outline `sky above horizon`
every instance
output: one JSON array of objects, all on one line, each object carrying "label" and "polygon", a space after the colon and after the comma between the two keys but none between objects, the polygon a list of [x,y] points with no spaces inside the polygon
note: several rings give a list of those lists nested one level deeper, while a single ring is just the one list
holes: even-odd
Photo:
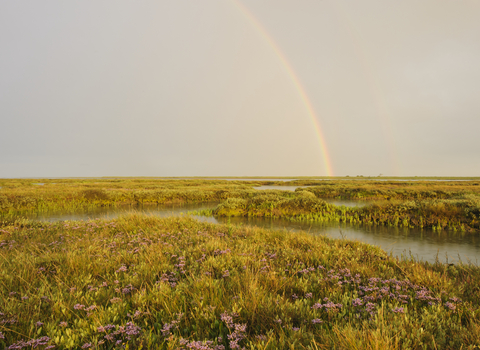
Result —
[{"label": "sky above horizon", "polygon": [[399,1],[355,0],[260,0],[90,1],[1,1],[0,11],[0,177],[167,176],[378,176],[480,176],[480,2],[475,0],[405,0]]}]

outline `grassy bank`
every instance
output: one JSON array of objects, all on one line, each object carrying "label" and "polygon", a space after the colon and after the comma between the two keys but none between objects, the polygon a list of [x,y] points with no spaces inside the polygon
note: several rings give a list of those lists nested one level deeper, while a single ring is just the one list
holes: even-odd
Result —
[{"label": "grassy bank", "polygon": [[0,212],[6,213],[10,212],[55,211],[74,211],[80,209],[89,209],[101,207],[112,207],[128,204],[136,205],[141,204],[152,204],[206,202],[223,200],[231,196],[248,197],[249,193],[255,193],[251,186],[223,181],[214,181],[164,180],[130,180],[125,180],[3,180],[0,184]]},{"label": "grassy bank", "polygon": [[330,204],[319,198],[309,191],[302,190],[296,192],[294,197],[286,197],[272,193],[248,199],[238,198],[230,198],[220,204],[212,211],[203,211],[204,215],[229,216],[240,216],[286,218],[292,220],[320,222],[335,222],[355,224],[380,225],[398,227],[428,227],[438,230],[447,229],[455,231],[462,231],[477,232],[480,228],[480,197],[471,195],[459,200],[444,200],[388,201],[376,203],[363,207],[355,207],[351,208]]},{"label": "grassy bank", "polygon": [[[28,180],[14,179],[0,181],[0,215],[3,219],[15,217],[23,213],[57,211],[65,211],[72,212],[103,207],[112,207],[123,205],[223,202],[214,212],[206,213],[221,216],[263,216],[287,218],[291,220],[328,221],[357,224],[378,225],[401,227],[429,227],[437,230],[446,229],[465,232],[478,232],[480,228],[480,181],[433,182],[421,181],[406,182],[402,181],[332,180],[326,181],[310,179],[302,179],[288,182],[260,180],[256,181],[235,181],[198,179],[194,180],[150,179],[82,179]],[[377,201],[376,203],[362,208],[344,208],[325,203],[322,199],[330,198]],[[283,186],[288,185],[309,186],[305,188],[298,188],[297,192],[264,190],[255,190],[254,186],[271,185]]]},{"label": "grassy bank", "polygon": [[466,196],[473,195],[480,195],[480,181],[450,181],[446,182],[422,181],[360,181],[325,181],[320,183],[313,181],[295,181],[290,184],[298,183],[309,186],[308,190],[321,198],[355,199],[360,200],[420,200],[443,199],[460,199]]},{"label": "grassy bank", "polygon": [[84,348],[173,349],[361,349],[471,349],[480,344],[480,268],[470,265],[450,266],[392,259],[378,248],[357,242],[251,228],[201,223],[189,218],[162,219],[144,216],[130,216],[108,221],[42,223],[19,221],[0,229],[0,347],[15,349],[39,348],[76,349]]},{"label": "grassy bank", "polygon": [[[308,190],[320,198],[359,199],[364,200],[420,200],[443,199],[462,199],[469,196],[480,196],[480,181],[436,182],[414,181],[410,182],[354,180],[350,181],[336,180],[323,181],[319,180],[297,180],[288,182],[259,180],[253,181],[200,180],[131,179],[0,179],[0,212],[17,211],[75,210],[81,208],[85,209],[104,206],[115,206],[121,204],[159,204],[177,202],[187,203],[220,201],[230,198],[250,198],[267,193],[252,188],[259,185],[296,186],[309,186]],[[285,192],[281,196],[290,197],[291,193]]]}]

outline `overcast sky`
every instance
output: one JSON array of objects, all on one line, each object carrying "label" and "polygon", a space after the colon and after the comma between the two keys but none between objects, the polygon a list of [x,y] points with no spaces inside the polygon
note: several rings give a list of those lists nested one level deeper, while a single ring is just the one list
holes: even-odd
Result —
[{"label": "overcast sky", "polygon": [[334,175],[423,175],[480,176],[480,0],[334,0],[259,0],[53,1],[5,1],[0,3],[0,177],[133,176],[158,176],[325,175],[329,173],[312,118],[295,80],[300,83],[315,112],[315,117],[321,128]]}]

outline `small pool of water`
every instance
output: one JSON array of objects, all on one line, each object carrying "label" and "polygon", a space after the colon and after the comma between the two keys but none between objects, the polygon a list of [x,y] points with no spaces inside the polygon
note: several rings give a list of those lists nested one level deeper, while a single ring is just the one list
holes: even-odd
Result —
[{"label": "small pool of water", "polygon": [[354,200],[345,200],[339,199],[323,198],[324,201],[328,203],[333,204],[337,206],[354,207],[363,207],[367,205],[373,203],[368,201]]}]

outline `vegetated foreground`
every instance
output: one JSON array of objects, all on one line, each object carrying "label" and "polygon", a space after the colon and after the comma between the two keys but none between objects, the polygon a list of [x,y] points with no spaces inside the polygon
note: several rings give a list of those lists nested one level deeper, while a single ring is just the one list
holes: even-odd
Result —
[{"label": "vegetated foreground", "polygon": [[0,228],[0,348],[19,349],[241,349],[472,349],[480,345],[480,268],[472,265],[449,266],[394,259],[378,248],[358,242],[247,227],[202,223],[188,217],[163,219],[137,215],[111,220],[47,223],[18,221],[12,225],[5,223]]},{"label": "vegetated foreground", "polygon": [[[222,202],[215,210],[202,214],[221,216],[263,216],[296,220],[404,227],[431,228],[437,230],[445,229],[458,232],[470,232],[476,234],[480,233],[480,181],[458,181],[450,182],[418,181],[402,182],[398,181],[334,180],[325,181],[308,179],[286,182],[264,181],[235,181],[199,179],[193,180],[137,179],[61,179],[49,180],[5,179],[0,181],[0,217],[7,218],[17,218],[21,213],[60,210],[73,212],[77,210],[101,207],[113,207],[126,204],[131,205],[177,203]],[[326,203],[325,198],[350,199],[376,201],[374,204],[359,208],[345,208]],[[264,190],[260,191],[253,188],[260,185],[285,185],[308,186],[304,188],[297,188],[296,192]]]}]

